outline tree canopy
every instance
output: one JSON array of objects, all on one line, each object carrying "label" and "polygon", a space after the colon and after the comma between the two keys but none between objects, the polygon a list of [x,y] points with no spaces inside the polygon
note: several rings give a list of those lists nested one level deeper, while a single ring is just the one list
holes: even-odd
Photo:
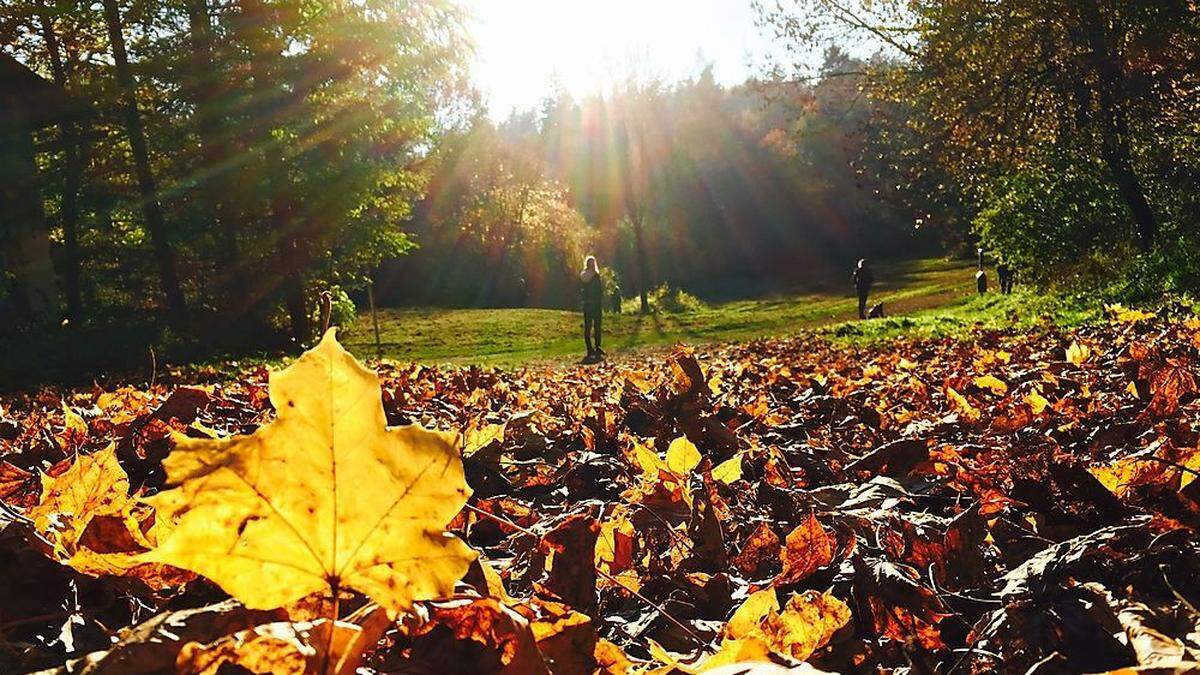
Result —
[{"label": "tree canopy", "polygon": [[168,309],[180,330],[217,324],[242,336],[280,325],[301,341],[310,335],[316,294],[330,286],[355,283],[383,259],[403,253],[410,245],[402,226],[425,185],[424,165],[458,97],[467,51],[460,7],[441,0],[375,0],[337,4],[282,0],[155,0],[147,2],[106,1],[98,5],[67,0],[23,0],[8,4],[0,20],[0,34],[22,62],[47,75],[90,110],[85,119],[67,121],[38,135],[39,160],[46,165],[44,191],[71,312],[77,319],[116,315],[127,321]]},{"label": "tree canopy", "polygon": [[876,105],[900,105],[913,112],[902,116],[903,127],[888,132],[903,139],[904,151],[894,154],[886,167],[912,197],[938,204],[951,194],[954,207],[932,215],[944,222],[971,223],[974,235],[1035,274],[1061,275],[1065,268],[1111,268],[1111,262],[1133,259],[1168,261],[1160,267],[1168,276],[1194,267],[1197,214],[1193,184],[1199,164],[1196,143],[1200,122],[1200,10],[1187,1],[1037,0],[983,3],[964,0],[856,2],[797,0],[761,12],[796,51],[831,42],[865,41],[878,45],[884,57],[873,63],[862,80]]}]

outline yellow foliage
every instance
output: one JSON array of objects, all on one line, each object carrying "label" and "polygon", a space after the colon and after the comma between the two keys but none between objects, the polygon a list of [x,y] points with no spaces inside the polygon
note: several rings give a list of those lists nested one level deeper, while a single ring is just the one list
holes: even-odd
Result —
[{"label": "yellow foliage", "polygon": [[779,613],[768,616],[763,626],[763,634],[768,637],[767,642],[775,653],[800,661],[806,660],[818,649],[828,644],[834,633],[848,623],[851,615],[848,606],[830,593],[819,593],[815,591],[807,591],[802,594],[793,594]]},{"label": "yellow foliage", "polygon": [[683,435],[670,443],[666,455],[666,465],[671,472],[683,477],[688,476],[701,460],[701,455],[694,444]]},{"label": "yellow foliage", "polygon": [[692,499],[688,479],[692,470],[699,464],[701,456],[697,448],[685,437],[680,436],[668,446],[665,459],[648,446],[635,441],[628,455],[629,462],[640,470],[640,485],[626,491],[625,498],[633,501],[639,501],[652,495],[658,495],[677,503],[691,505]]},{"label": "yellow foliage", "polygon": [[55,477],[41,475],[42,492],[39,504],[30,509],[28,515],[35,527],[52,546],[56,558],[80,572],[94,576],[124,574],[138,565],[132,554],[119,552],[99,553],[90,549],[81,541],[90,527],[98,533],[94,538],[106,540],[106,545],[115,546],[123,542],[135,552],[154,546],[143,533],[135,511],[136,503],[128,495],[130,484],[126,473],[117,460],[115,444],[90,455],[80,455],[67,471]]},{"label": "yellow foliage", "polygon": [[1079,367],[1090,358],[1091,352],[1090,348],[1086,345],[1077,342],[1073,342],[1066,350],[1066,358],[1068,362]]},{"label": "yellow foliage", "polygon": [[276,608],[310,594],[351,588],[366,594],[393,614],[408,609],[413,601],[448,596],[476,554],[460,540],[442,532],[447,522],[460,510],[469,495],[459,454],[449,436],[414,426],[387,428],[378,378],[341,347],[332,331],[288,368],[270,375],[270,398],[279,416],[252,435],[219,440],[176,438],[176,447],[163,463],[172,489],[148,499],[163,518],[177,522],[172,533],[143,558],[180,567],[206,576],[252,609]]},{"label": "yellow foliage", "polygon": [[1164,453],[1164,449],[1160,446],[1149,455],[1139,454],[1119,459],[1105,466],[1090,467],[1088,470],[1100,483],[1117,497],[1123,497],[1135,488],[1147,484],[1158,483],[1180,490],[1192,482],[1196,477],[1193,471],[1200,470],[1200,450],[1193,448],[1182,448],[1175,455]]},{"label": "yellow foliage", "polygon": [[347,621],[332,623],[326,619],[310,622],[281,622],[265,624],[224,636],[208,644],[189,642],[183,645],[176,659],[176,672],[182,675],[214,675],[231,671],[296,675],[321,672],[330,675],[353,675],[361,664],[365,651],[376,644],[390,623],[379,609],[368,613],[361,626]]},{"label": "yellow foliage", "polygon": [[464,431],[462,442],[462,456],[469,456],[489,445],[494,441],[503,441],[506,429],[506,424],[485,424],[477,426],[473,425]]},{"label": "yellow foliage", "polygon": [[105,419],[113,424],[122,424],[131,422],[143,414],[149,412],[154,401],[154,397],[152,393],[140,391],[132,387],[126,386],[113,391],[101,393],[96,399],[95,405],[102,411]]},{"label": "yellow foliage", "polygon": [[80,445],[88,436],[89,428],[84,418],[72,410],[64,400],[62,407],[64,414],[64,426],[62,432],[54,436],[61,448],[69,449]]},{"label": "yellow foliage", "polygon": [[1188,470],[1181,472],[1180,483],[1180,489],[1185,488],[1197,478],[1197,472],[1200,472],[1200,448],[1192,448],[1185,451],[1188,454],[1180,461],[1180,465]]},{"label": "yellow foliage", "polygon": [[92,455],[80,455],[65,472],[55,477],[43,474],[41,478],[41,500],[27,514],[38,531],[46,535],[58,553],[65,553],[67,558],[90,522],[97,516],[123,516],[128,514],[130,508],[128,493],[130,485],[127,475],[117,461],[114,444]]},{"label": "yellow foliage", "polygon": [[514,604],[516,601],[507,592],[500,574],[488,563],[481,560],[480,565],[487,587],[489,596],[508,604]]},{"label": "yellow foliage", "polygon": [[729,619],[725,628],[725,637],[736,639],[752,635],[757,631],[760,624],[764,619],[779,610],[779,606],[774,589],[764,589],[748,596]]},{"label": "yellow foliage", "polygon": [[639,391],[643,393],[648,393],[654,390],[657,385],[653,374],[644,370],[635,371],[631,370],[627,371],[619,371],[625,381],[631,384]]},{"label": "yellow foliage", "polygon": [[601,524],[595,547],[595,562],[596,568],[612,577],[612,581],[605,577],[598,580],[598,584],[605,585],[613,583],[635,591],[640,590],[640,579],[634,565],[634,549],[636,530],[624,506],[619,506],[608,519]]},{"label": "yellow foliage", "polygon": [[850,607],[830,593],[811,591],[792,595],[781,609],[772,587],[751,594],[735,612],[725,627],[723,638],[717,652],[692,665],[681,663],[651,640],[651,653],[656,659],[679,672],[700,673],[738,663],[765,662],[780,659],[801,662],[806,660],[818,649],[827,645],[834,634],[850,622]]},{"label": "yellow foliage", "polygon": [[1100,483],[1117,497],[1122,497],[1133,488],[1146,483],[1160,481],[1167,472],[1167,466],[1162,463],[1137,457],[1128,457],[1116,461],[1107,466],[1092,467],[1088,470]]},{"label": "yellow foliage", "polygon": [[128,476],[117,460],[115,444],[103,450],[89,455],[79,455],[68,470],[55,477],[43,475],[40,502],[26,513],[42,537],[50,544],[53,557],[80,573],[91,576],[124,576],[138,579],[153,589],[180,586],[193,576],[188,572],[160,564],[146,564],[138,555],[154,547],[154,537],[165,527],[160,523],[150,527],[155,513],[130,497]]},{"label": "yellow foliage", "polygon": [[1127,308],[1119,304],[1110,304],[1105,307],[1113,314],[1113,320],[1117,323],[1135,323],[1155,318],[1155,314],[1131,308]]},{"label": "yellow foliage", "polygon": [[626,675],[634,670],[634,664],[621,647],[604,638],[599,638],[596,643],[593,654],[596,664],[596,675]]},{"label": "yellow foliage", "polygon": [[946,393],[947,397],[951,403],[953,409],[965,420],[969,422],[973,422],[978,421],[981,417],[980,411],[973,406],[967,399],[951,387],[946,387]]},{"label": "yellow foliage", "polygon": [[309,667],[306,653],[311,650],[291,629],[289,624],[269,624],[228,636],[207,645],[191,641],[183,646],[178,655],[175,668],[177,673],[189,675],[215,675],[221,671],[236,670],[243,672],[264,673],[268,672],[278,675],[304,675]]},{"label": "yellow foliage", "polygon": [[661,472],[668,470],[664,461],[649,447],[636,441],[632,450],[631,462],[637,466],[645,479],[650,480],[657,480]]},{"label": "yellow foliage", "polygon": [[713,468],[712,473],[713,479],[729,485],[742,478],[742,452],[738,452],[737,454]]},{"label": "yellow foliage", "polygon": [[1025,396],[1024,400],[1029,406],[1031,410],[1034,414],[1042,414],[1051,403],[1038,391],[1034,390]]},{"label": "yellow foliage", "polygon": [[974,383],[977,387],[990,391],[997,396],[1003,396],[1007,394],[1008,390],[1008,385],[1001,380],[991,375],[985,375],[974,378]]}]

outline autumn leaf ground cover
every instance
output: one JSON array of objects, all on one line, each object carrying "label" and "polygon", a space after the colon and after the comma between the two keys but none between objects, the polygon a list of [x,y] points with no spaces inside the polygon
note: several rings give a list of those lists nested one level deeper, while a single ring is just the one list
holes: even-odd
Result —
[{"label": "autumn leaf ground cover", "polygon": [[[1156,315],[1113,307],[1103,321],[1069,330],[1047,322],[965,335],[848,342],[814,334],[635,355],[597,367],[484,368],[383,364],[378,380],[325,344],[280,376],[258,368],[233,379],[159,383],[150,388],[45,389],[2,399],[0,436],[0,672],[79,672],[392,672],[433,673],[735,672],[763,662],[834,672],[1084,672],[1193,668],[1200,652],[1199,433],[1200,321],[1176,311]],[[416,510],[447,554],[409,543],[413,569],[377,576],[371,564],[397,571],[402,558],[370,535],[412,489],[456,492],[463,497],[438,496],[443,513]],[[219,551],[243,557],[235,568],[197,565],[171,542],[178,536],[207,544],[230,537]],[[295,577],[245,562],[286,552],[298,541],[310,549],[286,558]],[[471,562],[455,585],[420,582],[450,559]],[[196,518],[193,507],[250,514]],[[304,597],[272,597],[281,583]],[[399,486],[369,475],[394,476],[412,474]],[[301,382],[292,378],[304,363],[317,364]],[[407,602],[398,588],[421,587]],[[443,467],[426,481],[421,466]]]}]

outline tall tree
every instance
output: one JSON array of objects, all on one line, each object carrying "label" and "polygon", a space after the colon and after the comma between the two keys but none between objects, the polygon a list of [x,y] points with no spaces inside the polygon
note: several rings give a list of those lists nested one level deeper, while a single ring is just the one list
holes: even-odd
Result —
[{"label": "tall tree", "polygon": [[274,273],[262,281],[269,287],[281,287],[293,339],[302,346],[311,337],[312,327],[301,274],[305,263],[300,220],[297,216],[292,181],[283,146],[278,137],[282,132],[282,112],[299,105],[303,98],[303,89],[285,88],[288,72],[284,67],[284,43],[279,33],[283,26],[273,6],[261,0],[239,0],[239,39],[247,50],[252,144],[264,167],[271,241],[275,244]]},{"label": "tall tree", "polygon": [[[63,231],[63,284],[66,296],[68,317],[77,321],[82,317],[83,309],[80,275],[81,257],[79,241],[79,217],[78,200],[83,170],[83,161],[80,135],[77,120],[70,115],[64,115],[58,124],[61,144],[65,164],[63,189],[61,201],[61,224]],[[59,11],[52,11],[46,0],[38,0],[37,5],[39,26],[55,84],[68,93],[71,87],[67,64],[55,27],[54,19]]]},{"label": "tall tree", "polygon": [[117,0],[103,0],[104,17],[114,63],[117,82],[121,93],[121,105],[124,115],[124,123],[134,163],[142,210],[151,239],[162,291],[174,323],[182,327],[187,321],[187,305],[178,275],[175,255],[163,213],[153,172],[151,168],[145,135],[138,106],[137,89],[130,67],[123,33],[124,29]]},{"label": "tall tree", "polygon": [[223,106],[230,103],[222,72],[214,56],[213,26],[208,0],[184,0],[189,29],[188,44],[191,50],[187,64],[191,81],[191,99],[194,106],[194,126],[200,149],[200,164],[197,177],[206,215],[213,222],[228,261],[224,267],[227,276],[220,285],[226,300],[223,308],[232,315],[225,318],[230,322],[239,320],[250,308],[247,304],[250,285],[242,254],[239,238],[239,217],[231,203],[235,188],[230,179],[232,175],[233,152],[228,141],[228,128],[221,111]]},{"label": "tall tree", "polygon": [[1086,68],[1091,71],[1090,87],[1077,89],[1078,104],[1084,117],[1089,116],[1089,98],[1096,101],[1095,117],[1099,118],[1101,153],[1136,224],[1139,241],[1144,252],[1153,249],[1158,230],[1158,222],[1133,163],[1131,147],[1131,132],[1124,97],[1131,95],[1115,36],[1102,15],[1098,0],[1080,0],[1072,4],[1078,13],[1077,20],[1086,41],[1089,58],[1085,58]]},{"label": "tall tree", "polygon": [[617,115],[616,144],[620,163],[621,189],[624,212],[633,232],[636,263],[636,282],[640,303],[640,311],[644,314],[651,312],[648,296],[651,283],[647,252],[646,231],[647,219],[653,216],[654,199],[656,195],[652,162],[655,149],[649,146],[653,142],[652,131],[660,131],[651,127],[652,120],[662,119],[653,113],[659,99],[657,84],[644,85],[631,79],[616,97],[614,107]]}]

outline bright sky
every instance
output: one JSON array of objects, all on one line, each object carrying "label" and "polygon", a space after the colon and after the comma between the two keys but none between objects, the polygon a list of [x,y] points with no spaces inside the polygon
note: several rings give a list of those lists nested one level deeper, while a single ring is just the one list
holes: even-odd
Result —
[{"label": "bright sky", "polygon": [[484,93],[493,118],[504,118],[513,110],[537,106],[552,90],[555,82],[577,97],[608,89],[631,70],[641,75],[677,80],[698,74],[705,63],[711,62],[718,82],[732,85],[757,72],[771,43],[755,24],[755,13],[748,0],[465,0],[474,17],[470,27],[476,43],[475,84]]}]

